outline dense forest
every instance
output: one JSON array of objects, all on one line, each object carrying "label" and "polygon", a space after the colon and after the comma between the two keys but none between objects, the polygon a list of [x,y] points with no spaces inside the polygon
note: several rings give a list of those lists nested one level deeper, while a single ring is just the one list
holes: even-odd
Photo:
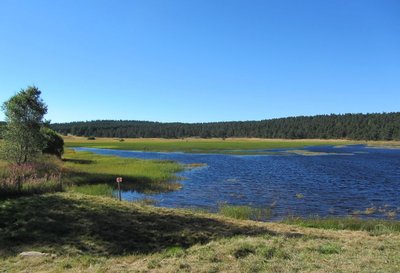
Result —
[{"label": "dense forest", "polygon": [[306,138],[372,140],[400,140],[400,112],[395,113],[326,115],[291,117],[257,121],[216,122],[206,123],[166,123],[142,121],[104,120],[52,124],[53,129],[64,135],[90,136],[99,137],[130,138],[148,138],[152,137],[171,138],[196,137],[207,138],[216,137],[218,138],[237,137],[277,138],[298,139]]}]

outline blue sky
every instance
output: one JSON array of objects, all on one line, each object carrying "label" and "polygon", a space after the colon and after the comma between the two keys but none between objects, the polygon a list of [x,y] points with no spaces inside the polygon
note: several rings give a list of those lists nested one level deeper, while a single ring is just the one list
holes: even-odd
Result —
[{"label": "blue sky", "polygon": [[0,5],[0,102],[4,101],[21,89],[29,85],[36,85],[43,91],[43,98],[50,108],[47,118],[55,122],[100,119],[122,119],[195,122],[238,120],[255,120],[289,116],[337,113],[382,112],[400,111],[400,1],[337,0],[325,1],[287,1],[181,0],[103,1],[99,0],[71,1],[66,0],[50,1],[37,0],[27,1],[1,0]]}]

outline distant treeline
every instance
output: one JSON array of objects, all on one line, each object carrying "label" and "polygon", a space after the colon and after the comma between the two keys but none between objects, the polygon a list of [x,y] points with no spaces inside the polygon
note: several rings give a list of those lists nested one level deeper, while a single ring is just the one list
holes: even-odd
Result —
[{"label": "distant treeline", "polygon": [[305,138],[371,140],[400,140],[400,112],[395,113],[369,114],[317,115],[319,116],[305,116],[282,118],[258,121],[226,122],[198,123],[166,123],[142,121],[104,120],[52,124],[53,129],[64,135],[68,135],[121,138],[172,138],[195,137],[208,138],[215,137],[219,138],[236,137],[277,138],[296,139],[300,139]]}]

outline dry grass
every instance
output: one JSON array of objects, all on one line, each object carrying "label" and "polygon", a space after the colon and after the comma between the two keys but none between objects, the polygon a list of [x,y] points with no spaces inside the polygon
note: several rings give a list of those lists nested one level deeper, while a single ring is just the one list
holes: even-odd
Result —
[{"label": "dry grass", "polygon": [[[225,218],[221,216],[175,209],[165,209],[117,201],[110,198],[92,197],[78,194],[62,193],[10,200],[0,203],[0,242],[2,253],[0,259],[0,272],[279,272],[283,273],[296,272],[394,272],[400,272],[400,234],[396,232],[377,236],[361,231],[336,231],[292,226],[278,223],[263,223]],[[20,258],[16,254],[21,250],[37,250],[58,255],[55,257]],[[17,218],[10,217],[15,210],[20,213]]]}]

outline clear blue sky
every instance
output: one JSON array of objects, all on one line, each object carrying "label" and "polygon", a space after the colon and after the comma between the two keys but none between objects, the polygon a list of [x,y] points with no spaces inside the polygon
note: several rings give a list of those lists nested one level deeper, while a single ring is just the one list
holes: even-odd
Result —
[{"label": "clear blue sky", "polygon": [[34,84],[42,90],[44,99],[50,108],[47,118],[55,122],[100,119],[124,119],[191,122],[237,120],[255,120],[288,116],[356,112],[383,112],[400,111],[400,1],[372,0],[291,1],[243,0],[180,0],[102,1],[36,0],[28,1],[0,0],[0,102],[4,101],[21,89]]}]

